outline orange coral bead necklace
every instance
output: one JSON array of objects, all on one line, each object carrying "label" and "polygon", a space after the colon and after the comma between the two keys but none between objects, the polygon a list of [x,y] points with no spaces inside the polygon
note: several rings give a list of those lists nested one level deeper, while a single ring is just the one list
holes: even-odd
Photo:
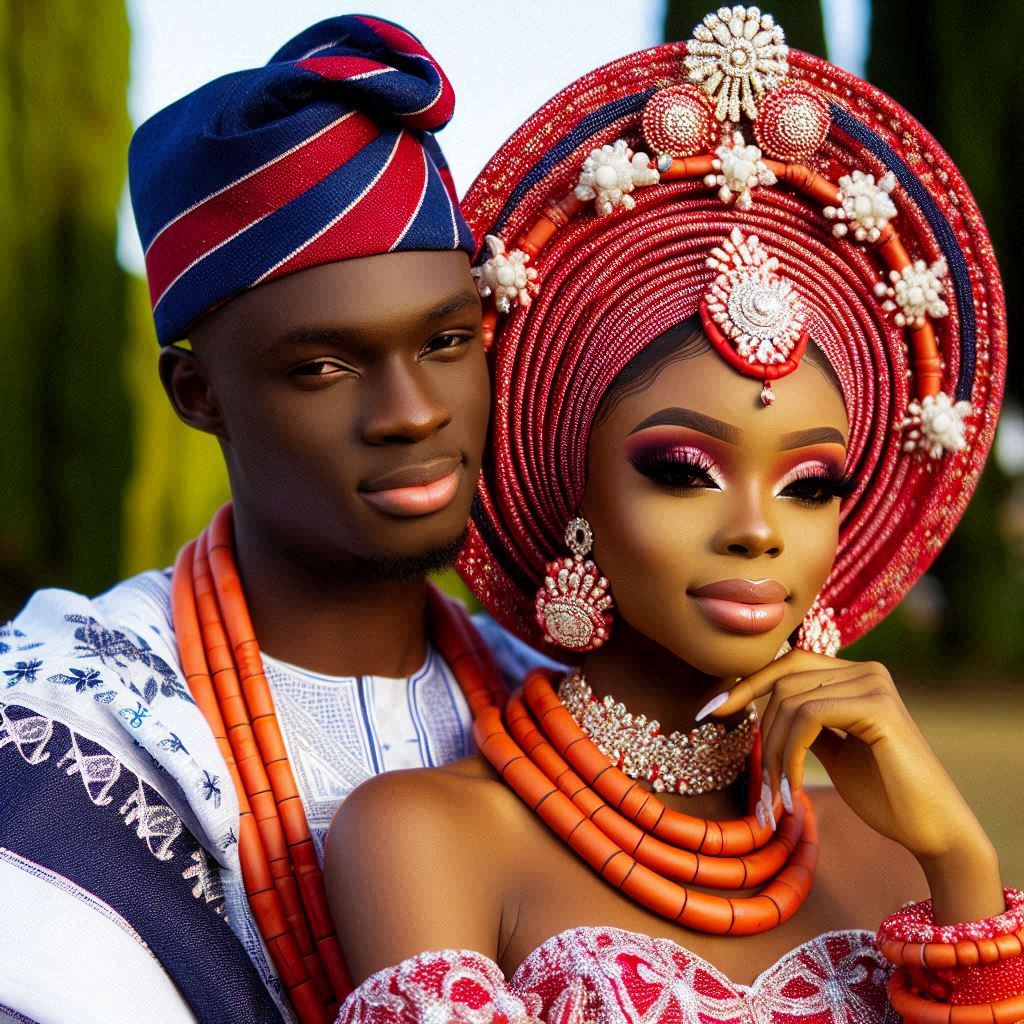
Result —
[{"label": "orange coral bead necklace", "polygon": [[[639,782],[626,776],[585,734],[558,697],[553,685],[558,676],[548,670],[538,668],[529,673],[521,696],[512,696],[504,717],[496,707],[485,708],[473,724],[477,746],[499,774],[557,835],[609,883],[643,906],[690,929],[715,934],[745,935],[766,931],[790,919],[810,893],[817,856],[817,831],[812,804],[801,790],[790,815],[776,801],[777,834],[750,814],[735,820],[709,820],[674,811]],[[687,887],[692,884],[727,891],[762,886],[753,896],[735,897]],[[750,757],[755,778],[759,768],[759,743]]]},{"label": "orange coral bead necklace", "polygon": [[[801,792],[791,815],[776,804],[777,834],[750,814],[732,821],[707,820],[676,811],[614,766],[582,730],[558,698],[550,671],[529,672],[522,693],[505,702],[503,683],[492,656],[462,607],[430,586],[426,603],[432,640],[456,678],[473,716],[473,735],[479,749],[503,779],[570,848],[619,891],[649,909],[688,928],[716,934],[749,934],[765,931],[789,919],[810,891],[817,854],[816,826],[810,801]],[[329,1022],[352,986],[328,910],[323,878],[280,730],[234,559],[231,505],[221,508],[206,531],[183,549],[176,563],[172,586],[172,611],[184,674],[221,750],[239,798],[239,854],[243,881],[256,924],[302,1024]],[[754,896],[732,897],[689,887],[695,885],[722,891],[761,887]],[[750,757],[755,776],[760,758],[758,743]]]},{"label": "orange coral bead necklace", "polygon": [[[183,671],[195,700],[211,728],[232,779],[239,802],[239,855],[243,882],[256,924],[301,1024],[323,1024],[335,1018],[339,1004],[353,988],[329,913],[323,877],[287,754],[234,559],[232,507],[228,504],[217,513],[207,530],[182,550],[176,562],[172,584],[172,613]],[[505,686],[463,609],[431,586],[428,590],[428,619],[433,642],[458,681],[473,715],[503,700]]]}]

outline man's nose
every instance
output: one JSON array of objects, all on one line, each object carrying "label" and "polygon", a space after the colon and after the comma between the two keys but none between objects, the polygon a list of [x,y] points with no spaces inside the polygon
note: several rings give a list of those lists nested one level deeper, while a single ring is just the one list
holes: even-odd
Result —
[{"label": "man's nose", "polygon": [[363,439],[370,444],[412,443],[425,439],[452,421],[451,409],[439,397],[421,366],[396,357],[370,375],[371,387],[366,395],[362,423]]}]

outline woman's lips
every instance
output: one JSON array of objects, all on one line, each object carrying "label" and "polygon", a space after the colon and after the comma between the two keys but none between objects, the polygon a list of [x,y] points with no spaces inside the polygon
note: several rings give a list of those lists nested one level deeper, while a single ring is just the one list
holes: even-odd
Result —
[{"label": "woman's lips", "polygon": [[773,580],[754,581],[738,579],[729,579],[715,582],[689,591],[702,611],[713,621],[729,631],[746,634],[758,634],[768,632],[776,628],[784,618],[789,591],[780,583]]},{"label": "woman's lips", "polygon": [[362,497],[378,510],[392,516],[408,518],[426,515],[447,507],[456,498],[463,475],[463,468],[460,461],[455,468],[438,478],[421,483],[361,490]]}]

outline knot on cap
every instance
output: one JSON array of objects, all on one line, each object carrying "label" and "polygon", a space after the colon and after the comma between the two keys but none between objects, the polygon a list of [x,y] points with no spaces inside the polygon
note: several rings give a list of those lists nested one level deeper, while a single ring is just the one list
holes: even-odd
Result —
[{"label": "knot on cap", "polygon": [[[443,70],[415,36],[392,22],[365,16],[351,15],[325,20],[304,31],[282,47],[269,62],[267,70],[282,66],[285,104],[291,91],[303,107],[317,96],[355,106],[380,119],[392,118],[413,129],[433,132],[444,128],[454,112],[454,92]],[[257,96],[257,115],[265,97]]]}]

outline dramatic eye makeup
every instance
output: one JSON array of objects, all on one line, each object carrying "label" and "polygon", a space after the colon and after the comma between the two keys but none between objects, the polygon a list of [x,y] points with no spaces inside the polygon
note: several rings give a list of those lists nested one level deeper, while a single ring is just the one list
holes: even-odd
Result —
[{"label": "dramatic eye makeup", "polygon": [[834,460],[810,457],[802,459],[785,472],[773,490],[777,497],[792,499],[810,507],[818,507],[828,504],[836,498],[844,498],[852,492],[855,482],[844,474],[842,464]]},{"label": "dramatic eye makeup", "polygon": [[650,436],[638,435],[631,437],[627,445],[627,458],[635,470],[664,488],[674,490],[725,489],[725,484],[723,472],[714,457],[702,448],[684,442],[679,436],[669,437],[651,432]]}]

